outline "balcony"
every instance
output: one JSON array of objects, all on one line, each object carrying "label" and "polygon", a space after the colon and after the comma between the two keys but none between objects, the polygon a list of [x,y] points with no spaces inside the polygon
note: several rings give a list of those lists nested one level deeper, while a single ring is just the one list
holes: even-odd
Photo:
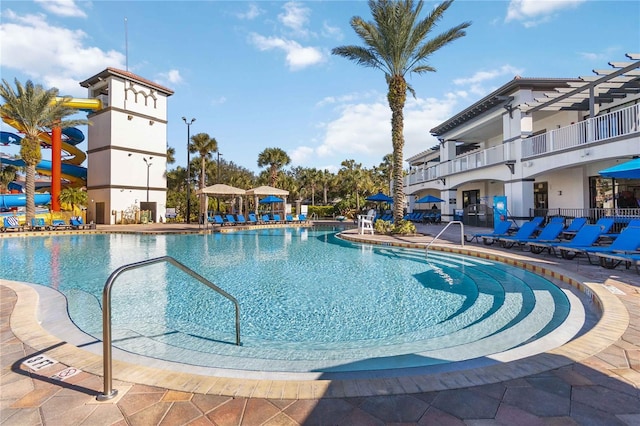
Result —
[{"label": "balcony", "polygon": [[434,180],[449,175],[516,160],[515,155],[515,143],[520,143],[522,147],[522,160],[542,155],[585,148],[592,144],[615,138],[631,135],[640,132],[640,103],[629,107],[538,135],[518,141],[501,144],[481,151],[468,154],[440,164],[417,170],[405,178],[405,186],[413,185]]}]

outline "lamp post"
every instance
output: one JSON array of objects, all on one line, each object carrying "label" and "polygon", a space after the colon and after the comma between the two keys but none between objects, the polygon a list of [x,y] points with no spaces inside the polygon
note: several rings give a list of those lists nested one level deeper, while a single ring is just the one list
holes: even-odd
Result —
[{"label": "lamp post", "polygon": [[[217,155],[217,176],[216,183],[220,184],[220,158],[222,155],[218,150]],[[216,197],[216,202],[218,213],[220,213],[219,204],[219,197]]]},{"label": "lamp post", "polygon": [[153,164],[149,161],[154,157],[150,156],[148,161],[146,157],[143,157],[143,161],[146,163],[147,167],[147,187],[146,202],[149,202],[149,170],[152,165]]},{"label": "lamp post", "polygon": [[183,116],[182,118],[187,126],[187,203],[186,220],[185,218],[186,223],[190,223],[190,163],[190,125],[196,120],[193,118],[189,121]]}]

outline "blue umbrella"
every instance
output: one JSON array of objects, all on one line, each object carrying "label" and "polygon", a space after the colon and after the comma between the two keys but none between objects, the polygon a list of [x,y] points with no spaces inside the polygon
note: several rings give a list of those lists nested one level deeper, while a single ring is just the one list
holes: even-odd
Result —
[{"label": "blue umbrella", "polygon": [[387,195],[380,192],[376,194],[366,198],[367,201],[376,202],[386,202],[391,203],[393,202],[393,198]]},{"label": "blue umbrella", "polygon": [[264,198],[259,201],[260,204],[271,204],[275,203],[284,202],[284,200],[278,197],[271,195],[268,196]]},{"label": "blue umbrella", "polygon": [[601,176],[613,178],[640,179],[640,158],[637,158],[630,161],[602,170],[598,172]]},{"label": "blue umbrella", "polygon": [[437,197],[430,195],[426,195],[428,196],[423,197],[416,201],[416,203],[436,203],[443,202],[445,201]]}]

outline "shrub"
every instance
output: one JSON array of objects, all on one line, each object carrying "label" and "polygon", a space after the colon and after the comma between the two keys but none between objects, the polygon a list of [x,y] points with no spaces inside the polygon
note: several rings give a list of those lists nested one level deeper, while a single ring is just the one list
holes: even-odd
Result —
[{"label": "shrub", "polygon": [[416,234],[416,229],[415,224],[410,221],[405,220],[401,220],[395,224],[392,228],[391,233],[396,234],[408,235],[409,234]]},{"label": "shrub", "polygon": [[374,229],[376,233],[381,234],[391,234],[393,229],[393,224],[389,221],[382,220],[379,220],[375,221]]}]

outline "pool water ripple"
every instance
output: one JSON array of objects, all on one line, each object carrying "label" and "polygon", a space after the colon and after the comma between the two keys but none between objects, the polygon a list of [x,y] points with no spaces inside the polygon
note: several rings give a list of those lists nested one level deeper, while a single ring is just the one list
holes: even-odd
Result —
[{"label": "pool water ripple", "polygon": [[[423,366],[485,356],[514,348],[551,333],[565,322],[571,308],[564,292],[540,276],[495,262],[450,254],[431,252],[426,260],[423,251],[354,244],[335,238],[334,230],[287,228],[211,235],[127,235],[57,236],[1,240],[3,255],[8,254],[10,267],[2,270],[3,278],[29,281],[54,287],[67,296],[70,318],[87,333],[101,339],[101,293],[106,279],[113,270],[127,263],[165,255],[172,256],[235,296],[241,303],[241,348],[232,344],[235,335],[233,305],[170,265],[163,264],[124,273],[114,286],[112,312],[114,346],[129,352],[184,363],[225,368],[273,371],[331,371],[385,368],[386,364],[363,360],[394,358],[393,366]],[[34,253],[32,261],[22,254],[26,249]]]}]

